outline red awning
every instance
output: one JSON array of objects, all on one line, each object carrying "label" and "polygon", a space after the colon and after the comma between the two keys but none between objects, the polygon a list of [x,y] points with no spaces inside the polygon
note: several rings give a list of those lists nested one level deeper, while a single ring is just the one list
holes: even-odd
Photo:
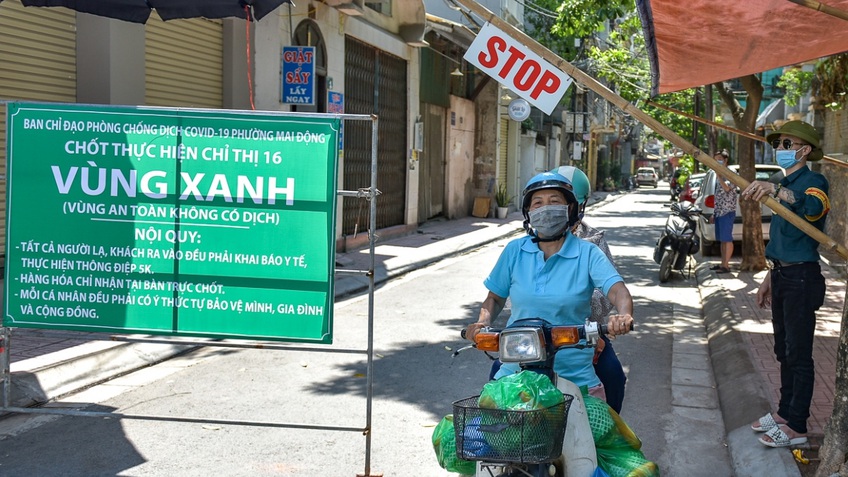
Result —
[{"label": "red awning", "polygon": [[[647,46],[651,56],[652,80],[652,96],[726,80],[848,51],[848,21],[784,0],[636,0],[641,17]],[[841,10],[848,10],[848,0],[825,0],[828,6]]]}]

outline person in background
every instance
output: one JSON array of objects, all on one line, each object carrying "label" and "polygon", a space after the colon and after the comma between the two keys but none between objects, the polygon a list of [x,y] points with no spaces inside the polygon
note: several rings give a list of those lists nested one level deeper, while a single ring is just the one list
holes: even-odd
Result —
[{"label": "person in background", "polygon": [[[780,367],[780,397],[777,412],[766,414],[751,425],[753,431],[766,432],[758,441],[769,447],[785,447],[807,443],[807,424],[814,387],[815,371],[812,354],[816,320],[815,313],[823,303],[825,294],[825,281],[819,263],[818,242],[781,216],[774,214],[770,226],[770,240],[764,252],[771,266],[757,293],[757,303],[761,308],[771,307],[774,336],[774,351]],[[830,205],[828,196],[829,184],[824,176],[809,169],[807,162],[820,160],[823,156],[819,134],[813,126],[798,120],[788,122],[766,137],[774,148],[778,164],[785,171],[785,177],[777,184],[764,181],[753,181],[742,191],[742,198],[758,201],[764,196],[770,195],[799,217],[819,230],[823,230]]]},{"label": "person in background", "polygon": [[[625,393],[626,375],[609,339],[604,337],[602,343],[598,343],[595,351],[594,364],[595,371],[604,386],[607,404],[620,415]],[[585,209],[591,194],[591,186],[588,177],[580,170],[572,166],[562,166],[550,172],[558,173],[571,181],[573,192],[579,204],[578,222],[572,227],[571,232],[577,237],[595,244],[604,253],[611,263],[615,266],[609,247],[604,237],[604,232],[587,225],[584,220]],[[591,307],[591,320],[604,324],[607,316],[614,308],[612,304],[600,290],[596,289],[593,293]]]},{"label": "person in background", "polygon": [[[477,322],[469,324],[466,329],[466,338],[473,342],[481,329],[490,325],[503,309],[508,297],[512,302],[512,311],[507,326],[518,319],[540,317],[555,325],[582,325],[591,314],[591,303],[594,290],[600,288],[619,312],[607,318],[608,332],[613,336],[628,333],[632,326],[632,297],[623,280],[602,251],[595,245],[572,235],[570,231],[578,219],[578,203],[569,180],[559,174],[545,172],[533,177],[523,191],[522,210],[528,235],[511,241],[506,246],[484,284],[489,291],[482,304]],[[593,365],[594,349],[567,348],[557,353],[554,365],[554,372],[580,386],[586,386],[591,395],[605,400],[604,386],[595,373]],[[512,362],[501,365],[494,378],[499,378],[518,371],[518,367]]]},{"label": "person in background", "polygon": [[[716,170],[715,205],[714,214],[711,219],[715,226],[715,236],[721,245],[721,264],[712,266],[709,270],[715,270],[717,274],[723,274],[731,272],[729,261],[732,256],[734,248],[732,233],[733,226],[736,215],[737,199],[736,187],[726,178],[721,176],[718,170]],[[720,164],[724,166],[728,165],[729,154],[725,148],[714,154],[714,159]]]}]

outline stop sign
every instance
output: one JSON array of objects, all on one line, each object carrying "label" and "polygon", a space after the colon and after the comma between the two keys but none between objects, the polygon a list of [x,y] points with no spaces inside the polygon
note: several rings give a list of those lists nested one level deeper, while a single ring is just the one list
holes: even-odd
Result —
[{"label": "stop sign", "polygon": [[524,45],[518,42],[490,23],[486,23],[481,29],[476,38],[464,55],[464,59],[547,114],[552,112],[572,82],[572,78],[548,62]]}]

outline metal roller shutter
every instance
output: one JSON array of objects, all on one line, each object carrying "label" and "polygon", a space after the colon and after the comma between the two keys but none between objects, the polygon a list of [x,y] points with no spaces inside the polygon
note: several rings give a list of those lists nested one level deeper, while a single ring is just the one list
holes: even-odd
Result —
[{"label": "metal roller shutter", "polygon": [[[345,113],[360,114],[376,113],[379,117],[378,132],[378,158],[377,187],[382,193],[377,202],[377,215],[376,220],[378,229],[404,224],[404,212],[406,204],[407,134],[407,61],[348,36],[345,41]],[[349,191],[370,186],[371,154],[371,124],[364,121],[345,122],[344,143],[344,188]],[[345,198],[343,205],[343,235],[353,235],[367,230],[369,224],[368,207],[362,199]]]},{"label": "metal roller shutter", "polygon": [[223,24],[221,20],[195,19],[163,21],[154,13],[145,25],[145,104],[153,106],[218,108],[223,108]]},{"label": "metal roller shutter", "polygon": [[[63,102],[76,103],[76,15],[74,11],[64,8],[24,8],[19,0],[7,0],[0,3],[0,99]],[[0,201],[0,254],[4,255],[6,236],[5,226],[6,204],[6,104],[0,104]]]}]

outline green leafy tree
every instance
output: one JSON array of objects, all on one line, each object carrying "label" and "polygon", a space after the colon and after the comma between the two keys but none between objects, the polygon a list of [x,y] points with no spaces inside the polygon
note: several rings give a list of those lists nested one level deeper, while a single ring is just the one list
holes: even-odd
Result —
[{"label": "green leafy tree", "polygon": [[848,53],[843,53],[820,60],[816,65],[815,70],[814,88],[819,101],[831,110],[844,109],[848,104],[848,71]]},{"label": "green leafy tree", "polygon": [[815,73],[812,71],[804,71],[799,67],[786,69],[777,82],[777,86],[784,89],[784,94],[783,98],[787,105],[791,106],[795,106],[802,96],[806,95],[811,89]]},{"label": "green leafy tree", "polygon": [[[646,53],[640,20],[633,11],[619,20],[615,29],[610,33],[608,42],[600,47],[593,47],[589,53],[598,75],[616,86],[621,96],[634,104],[649,98],[650,66]],[[743,107],[724,82],[715,85],[720,97],[732,114],[735,128],[750,132],[754,131],[756,119],[763,93],[762,84],[758,76],[750,75],[739,79],[748,96]],[[762,270],[765,266],[764,250],[761,227],[760,204],[743,201],[741,205],[743,220],[742,267],[746,270]],[[682,137],[691,137],[694,129],[691,119],[649,105],[641,109]],[[655,103],[694,115],[694,90],[685,90],[666,94],[651,100]],[[740,174],[749,181],[754,179],[754,142],[740,137],[739,158]]]},{"label": "green leafy tree", "polygon": [[[621,96],[632,103],[638,104],[642,103],[650,97],[650,64],[646,52],[640,21],[635,12],[630,12],[616,22],[616,27],[608,34],[608,39],[603,45],[590,47],[588,55],[592,62],[593,69],[599,77],[614,85]],[[647,105],[641,108],[648,114],[682,137],[691,137],[693,129],[692,120],[666,110]],[[670,93],[652,100],[659,104],[694,115],[694,89]],[[660,137],[653,132],[654,137]]]},{"label": "green leafy tree", "polygon": [[[738,79],[746,93],[745,106],[742,106],[734,92],[730,90],[727,82],[714,84],[716,89],[726,106],[730,111],[736,128],[752,134],[756,133],[756,122],[764,90],[760,76],[751,74]],[[743,221],[742,258],[741,270],[758,271],[766,267],[762,229],[761,207],[759,203],[748,200],[739,200]],[[738,154],[739,174],[748,181],[753,181],[755,177],[755,164],[754,141],[740,135],[738,142]]]},{"label": "green leafy tree", "polygon": [[[570,62],[580,61],[581,57],[586,55],[586,39],[591,39],[594,35],[606,29],[608,24],[633,12],[635,8],[634,0],[537,0],[525,3],[525,17],[527,34],[562,58]],[[570,89],[561,101],[567,104],[574,89]]]},{"label": "green leafy tree", "polygon": [[555,5],[558,16],[552,32],[564,37],[583,38],[590,36],[605,29],[605,23],[614,21],[627,15],[632,14],[635,10],[635,2],[631,0],[568,0],[558,1],[548,0],[543,2],[537,0],[536,4],[546,3]]}]

